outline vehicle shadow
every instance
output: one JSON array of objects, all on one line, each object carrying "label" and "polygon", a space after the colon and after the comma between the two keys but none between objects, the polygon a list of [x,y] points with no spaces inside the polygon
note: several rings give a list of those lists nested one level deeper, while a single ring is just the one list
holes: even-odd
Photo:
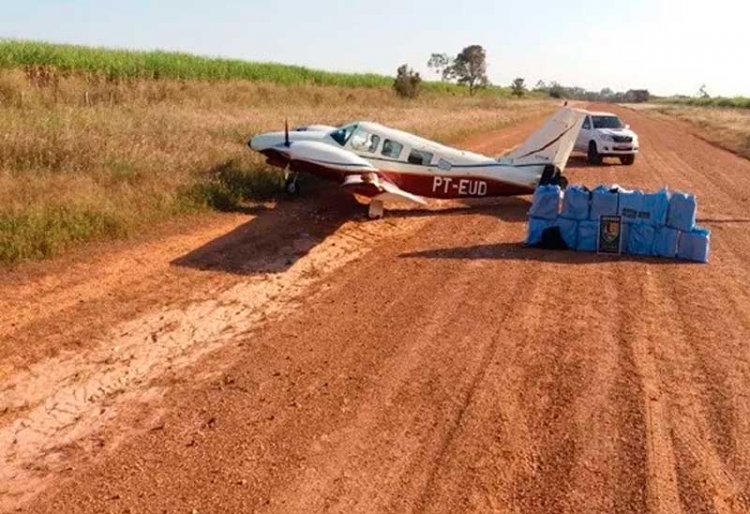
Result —
[{"label": "vehicle shadow", "polygon": [[576,155],[572,155],[569,159],[566,165],[566,169],[577,169],[588,168],[590,169],[599,168],[618,167],[622,165],[616,157],[614,158],[607,157],[602,160],[601,164],[593,165],[588,163],[586,156]]},{"label": "vehicle shadow", "polygon": [[552,250],[530,247],[518,242],[503,242],[492,244],[486,244],[449,248],[444,248],[405,253],[398,256],[402,258],[448,259],[465,260],[492,260],[515,261],[532,261],[580,265],[597,264],[608,262],[625,262],[630,261],[656,265],[691,264],[685,261],[627,255],[604,255],[588,252],[579,252],[571,250]]},{"label": "vehicle shadow", "polygon": [[[335,232],[345,223],[352,220],[367,223],[379,223],[367,220],[367,207],[348,193],[325,183],[314,183],[304,191],[307,196],[303,198],[279,200],[274,207],[258,206],[241,211],[255,216],[230,232],[201,246],[174,260],[170,264],[206,271],[218,271],[243,275],[250,275],[282,272]],[[524,222],[530,203],[526,198],[511,197],[504,198],[461,201],[457,207],[455,201],[444,207],[440,205],[415,209],[386,209],[386,221],[402,218],[476,214],[494,216],[507,222]]]}]

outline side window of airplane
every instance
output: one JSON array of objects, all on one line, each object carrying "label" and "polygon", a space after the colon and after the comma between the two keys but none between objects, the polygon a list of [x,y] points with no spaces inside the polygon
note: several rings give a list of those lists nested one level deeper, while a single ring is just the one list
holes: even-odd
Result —
[{"label": "side window of airplane", "polygon": [[412,149],[408,157],[408,161],[410,164],[425,165],[429,165],[433,158],[433,154],[428,152]]},{"label": "side window of airplane", "polygon": [[438,162],[438,168],[444,171],[448,171],[452,169],[452,164],[446,160],[441,158]]},{"label": "side window of airplane", "polygon": [[382,155],[396,159],[398,159],[403,149],[403,145],[397,142],[393,141],[389,139],[385,139],[383,144]]},{"label": "side window of airplane", "polygon": [[586,130],[588,130],[591,128],[590,119],[588,116],[586,116],[583,123],[582,128]]},{"label": "side window of airplane", "polygon": [[368,152],[375,153],[379,145],[380,141],[380,137],[377,135],[373,134],[370,138],[370,143],[367,149]]},{"label": "side window of airplane", "polygon": [[359,129],[351,136],[351,146],[354,151],[366,151],[372,153],[376,151],[379,145],[380,139],[378,135],[370,133],[360,129]]}]

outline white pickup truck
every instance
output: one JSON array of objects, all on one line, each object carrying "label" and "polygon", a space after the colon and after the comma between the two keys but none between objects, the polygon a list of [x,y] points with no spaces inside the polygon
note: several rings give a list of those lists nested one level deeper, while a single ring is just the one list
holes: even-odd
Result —
[{"label": "white pickup truck", "polygon": [[605,112],[588,112],[576,141],[575,150],[586,153],[590,164],[601,164],[604,157],[618,157],[623,165],[632,165],[639,150],[638,136],[614,114]]}]

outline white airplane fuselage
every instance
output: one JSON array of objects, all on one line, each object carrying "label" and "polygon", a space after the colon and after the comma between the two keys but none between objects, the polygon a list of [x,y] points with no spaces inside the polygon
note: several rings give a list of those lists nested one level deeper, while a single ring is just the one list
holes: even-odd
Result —
[{"label": "white airplane fuselage", "polygon": [[[423,203],[422,198],[467,198],[531,194],[544,176],[560,176],[577,135],[582,117],[577,114],[560,117],[559,112],[543,129],[510,155],[497,159],[450,147],[392,128],[366,121],[352,123],[341,127],[311,126],[286,132],[272,132],[255,136],[248,143],[251,148],[265,155],[269,164],[296,172],[306,172],[336,181],[349,191],[378,199],[407,199]],[[578,113],[565,108],[564,113]]]}]

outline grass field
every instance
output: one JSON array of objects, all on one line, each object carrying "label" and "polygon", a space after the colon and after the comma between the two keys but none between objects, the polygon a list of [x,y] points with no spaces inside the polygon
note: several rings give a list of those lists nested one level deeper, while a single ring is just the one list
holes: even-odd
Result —
[{"label": "grass field", "polygon": [[355,119],[373,119],[446,141],[474,132],[495,127],[552,108],[544,101],[516,101],[490,94],[473,97],[430,92],[411,102],[396,97],[389,86],[353,87],[347,85],[283,84],[237,79],[192,80],[161,78],[110,78],[99,73],[64,72],[53,68],[20,67],[0,69],[0,263],[5,265],[50,256],[87,241],[127,237],[173,217],[212,208],[233,209],[248,198],[263,199],[278,193],[281,175],[244,146],[250,134],[283,127],[285,117],[293,125],[313,122],[338,124]]},{"label": "grass field", "polygon": [[705,139],[719,146],[744,157],[750,159],[750,110],[742,108],[724,108],[701,106],[672,105],[656,107],[659,112],[688,122],[695,128],[696,133]]}]

